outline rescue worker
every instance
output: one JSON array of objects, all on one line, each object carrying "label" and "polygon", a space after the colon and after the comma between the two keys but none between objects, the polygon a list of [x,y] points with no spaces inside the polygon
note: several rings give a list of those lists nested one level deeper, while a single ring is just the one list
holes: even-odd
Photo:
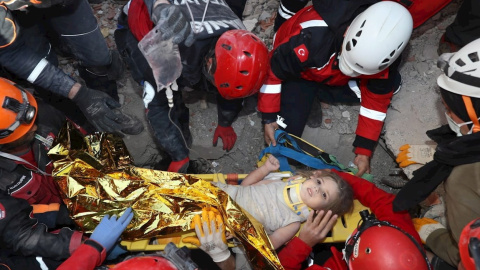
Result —
[{"label": "rescue worker", "polygon": [[401,5],[395,2],[370,0],[354,1],[336,1],[325,0],[313,2],[313,6],[308,6],[300,11],[281,26],[275,35],[274,48],[270,55],[270,68],[266,82],[259,91],[258,108],[262,113],[266,143],[275,145],[274,132],[279,126],[276,122],[278,115],[285,119],[286,131],[297,136],[301,136],[316,95],[323,102],[360,103],[361,107],[356,131],[354,164],[358,167],[358,176],[370,171],[370,159],[381,132],[388,107],[394,91],[398,90],[401,84],[401,77],[397,69],[401,60],[400,55],[407,44],[411,35],[413,22],[410,13]]},{"label": "rescue worker", "polygon": [[458,52],[442,54],[439,58],[438,66],[444,71],[437,79],[448,125],[427,132],[428,136],[438,143],[432,160],[414,172],[414,177],[400,190],[393,204],[395,211],[403,211],[414,207],[426,198],[442,183],[445,193],[443,197],[445,204],[446,227],[434,220],[425,218],[416,220],[418,230],[423,242],[435,255],[434,260],[442,262],[452,269],[458,268],[460,262],[459,241],[463,228],[474,219],[480,217],[480,210],[477,206],[480,202],[480,191],[478,187],[480,182],[480,124],[478,120],[480,115],[480,86],[478,82],[480,77],[480,39],[476,39],[463,47]]},{"label": "rescue worker", "polygon": [[51,175],[53,165],[47,154],[55,137],[66,119],[64,115],[53,107],[35,99],[31,93],[10,81],[0,78],[0,114],[0,189],[13,197],[24,199],[31,204],[46,204],[62,202],[60,195]]},{"label": "rescue worker", "polygon": [[[58,209],[54,210],[54,205],[37,205],[31,206],[27,201],[10,196],[0,190],[0,241],[1,245],[0,252],[0,269],[26,269],[33,270],[56,269],[65,260],[71,256],[76,257],[90,250],[98,250],[102,259],[100,263],[105,259],[106,253],[112,249],[118,240],[121,234],[133,218],[133,214],[130,208],[119,218],[106,215],[95,229],[90,238],[85,237],[82,232],[73,230],[67,227],[61,227],[57,230],[49,232],[46,225],[41,223],[45,215],[55,215]],[[43,208],[49,208],[47,212],[39,213],[37,210]]]},{"label": "rescue worker", "polygon": [[[94,130],[111,132],[120,131],[130,134],[139,134],[143,129],[141,123],[134,118],[122,113],[118,101],[117,87],[115,80],[119,78],[123,71],[123,64],[118,54],[110,51],[105,42],[91,8],[87,1],[60,0],[31,1],[25,0],[0,1],[0,65],[15,76],[34,84],[38,92],[44,92],[43,96],[51,100],[54,105],[66,110],[68,116],[81,124],[80,119],[84,116],[93,126]],[[50,36],[56,37],[65,44],[79,63],[78,72],[87,85],[82,85],[58,68],[58,61],[47,36],[47,31]]]},{"label": "rescue worker", "polygon": [[[185,247],[178,249],[173,243],[169,243],[165,247],[164,251],[155,253],[145,254],[142,253],[130,256],[123,261],[108,269],[123,270],[142,270],[146,269],[171,270],[195,270],[199,267],[191,260],[189,250]],[[93,270],[102,263],[105,258],[104,250],[96,249],[84,244],[67,260],[57,269],[60,270]]]},{"label": "rescue worker", "polygon": [[158,91],[151,68],[136,44],[158,23],[160,29],[159,38],[166,40],[170,38],[178,45],[182,62],[182,70],[180,78],[176,82],[180,89],[188,87],[217,93],[218,124],[214,132],[213,145],[216,146],[218,138],[222,139],[224,150],[230,151],[235,143],[237,136],[231,125],[242,107],[242,98],[256,93],[262,84],[266,75],[268,54],[266,46],[258,37],[247,31],[241,21],[224,1],[204,2],[205,1],[189,2],[141,0],[133,0],[126,5],[118,23],[121,27],[115,31],[115,39],[120,52],[124,55],[132,73],[133,78],[144,87],[144,100],[147,116],[158,143],[168,154],[173,159],[166,170],[173,172],[186,172],[189,167],[189,149],[192,141],[189,128],[189,112],[182,99],[181,91],[173,91],[173,108],[169,109],[168,100],[164,91]]},{"label": "rescue worker", "polygon": [[[362,214],[362,224],[351,235],[345,246],[345,256],[335,248],[331,247],[332,256],[321,266],[315,264],[306,269],[312,270],[329,269],[333,270],[348,269],[352,270],[375,269],[407,270],[409,269],[428,270],[432,269],[413,223],[408,212],[393,213],[392,204],[395,196],[380,189],[370,182],[347,173],[333,171],[338,174],[349,183],[354,191],[354,197],[371,210],[372,214]],[[313,246],[323,241],[330,230],[327,222],[333,215],[327,213],[317,221],[318,216],[310,222],[311,226],[301,229],[299,236],[294,238],[279,254],[280,261],[286,270],[299,269],[312,251]]]}]

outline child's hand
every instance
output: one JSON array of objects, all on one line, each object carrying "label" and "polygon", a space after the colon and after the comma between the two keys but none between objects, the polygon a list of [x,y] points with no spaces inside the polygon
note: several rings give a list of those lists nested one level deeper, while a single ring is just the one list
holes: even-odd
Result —
[{"label": "child's hand", "polygon": [[278,159],[272,155],[268,155],[268,157],[264,165],[270,172],[278,170],[280,168],[280,164]]}]

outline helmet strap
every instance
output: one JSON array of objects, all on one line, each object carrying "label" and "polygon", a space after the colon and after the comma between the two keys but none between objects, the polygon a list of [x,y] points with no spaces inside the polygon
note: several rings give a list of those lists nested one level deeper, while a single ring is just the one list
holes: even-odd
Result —
[{"label": "helmet strap", "polygon": [[473,124],[473,128],[472,133],[476,133],[476,132],[480,131],[480,125],[477,114],[476,113],[473,107],[473,105],[470,97],[462,95],[463,100],[468,114]]}]

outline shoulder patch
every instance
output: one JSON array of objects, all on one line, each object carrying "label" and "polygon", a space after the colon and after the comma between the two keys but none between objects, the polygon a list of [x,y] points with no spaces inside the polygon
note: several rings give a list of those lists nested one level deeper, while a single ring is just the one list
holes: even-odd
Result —
[{"label": "shoulder patch", "polygon": [[308,58],[309,52],[304,44],[300,44],[302,45],[295,47],[294,50],[298,58],[301,62],[304,62],[309,59]]},{"label": "shoulder patch", "polygon": [[6,217],[6,213],[5,208],[3,205],[3,204],[0,203],[0,220],[4,219]]}]

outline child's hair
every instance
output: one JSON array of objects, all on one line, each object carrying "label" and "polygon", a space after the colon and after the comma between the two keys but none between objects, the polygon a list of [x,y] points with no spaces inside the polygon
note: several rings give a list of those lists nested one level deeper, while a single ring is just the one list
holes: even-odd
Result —
[{"label": "child's hair", "polygon": [[[321,177],[328,177],[332,179],[337,185],[339,190],[337,200],[332,201],[326,210],[331,210],[333,214],[336,214],[340,216],[347,213],[351,213],[353,209],[353,190],[351,186],[342,178],[338,175],[328,170],[321,170]],[[308,179],[310,176],[314,175],[314,171],[306,170],[301,170],[296,173],[303,176]]]}]

